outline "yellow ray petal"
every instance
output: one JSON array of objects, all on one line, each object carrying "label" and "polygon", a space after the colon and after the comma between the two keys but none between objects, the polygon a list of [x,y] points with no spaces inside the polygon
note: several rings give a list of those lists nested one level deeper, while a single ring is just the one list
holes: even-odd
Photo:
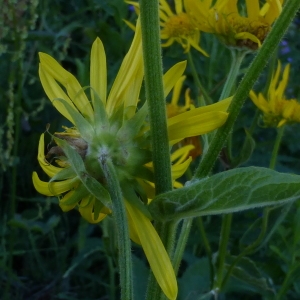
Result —
[{"label": "yellow ray petal", "polygon": [[176,83],[173,90],[172,98],[171,102],[173,105],[177,105],[177,104],[179,100],[180,94],[184,80],[186,79],[186,76],[181,76]]},{"label": "yellow ray petal", "polygon": [[264,99],[263,95],[259,94],[259,95],[262,95],[257,97],[257,96],[251,89],[249,96],[250,98],[257,107],[261,110],[266,113],[269,111],[269,106],[268,102]]},{"label": "yellow ray petal", "polygon": [[222,111],[226,112],[231,102],[232,98],[233,97],[230,97],[223,100],[213,104],[193,109],[168,119],[168,126],[172,126],[172,125],[181,121],[185,119],[194,117],[195,116],[199,116],[201,119],[201,115],[207,113],[207,112],[218,111]]},{"label": "yellow ray petal", "polygon": [[[109,115],[111,115],[115,108],[124,103],[124,107],[132,106],[136,106],[138,99],[143,78],[143,68],[142,51],[141,34],[140,23],[138,20],[133,41],[130,48],[123,61],[120,68],[112,87],[107,100],[107,104],[106,109]],[[123,102],[128,101],[125,103]]]},{"label": "yellow ray petal", "polygon": [[39,68],[39,75],[41,82],[41,83],[46,94],[56,109],[66,118],[72,123],[74,124],[74,121],[69,113],[66,109],[64,105],[59,101],[56,100],[58,99],[62,99],[66,101],[69,105],[73,107],[73,109],[77,110],[70,99],[62,89],[57,83],[51,75],[45,71],[42,65],[40,63]]},{"label": "yellow ray petal", "polygon": [[182,0],[175,0],[175,8],[176,14],[179,14],[183,12],[182,4]]},{"label": "yellow ray petal", "polygon": [[283,98],[284,92],[286,88],[288,82],[290,69],[290,64],[287,64],[284,70],[282,77],[282,79],[279,84],[275,94],[278,98]]},{"label": "yellow ray petal", "polygon": [[172,67],[165,73],[163,77],[164,89],[164,97],[166,98],[169,93],[175,85],[179,79],[182,75],[185,70],[187,62],[185,61],[183,61],[176,64]]},{"label": "yellow ray petal", "polygon": [[169,17],[174,15],[170,8],[170,7],[166,0],[160,0],[159,2],[160,6],[160,10],[161,9],[166,12]]},{"label": "yellow ray petal", "polygon": [[259,5],[259,1],[257,0],[246,0],[247,13],[248,17],[255,19],[259,16],[260,9]]},{"label": "yellow ray petal", "polygon": [[55,182],[50,182],[52,183],[41,181],[39,178],[36,172],[33,172],[32,177],[33,183],[36,190],[40,193],[47,196],[57,196],[72,189],[76,184],[76,181],[73,179],[68,179],[63,181]]},{"label": "yellow ray petal", "polygon": [[240,39],[244,40],[248,39],[256,43],[257,43],[259,48],[261,47],[261,43],[259,39],[254,35],[248,32],[239,32],[241,33],[237,33],[234,37],[236,38],[234,39]]},{"label": "yellow ray petal", "polygon": [[157,233],[149,219],[144,216],[138,209],[132,206],[125,200],[125,204],[128,215],[135,227],[135,230],[138,236],[148,261],[152,271],[158,283],[165,294],[169,299],[176,299],[178,290],[177,285],[175,274],[171,263],[167,253]]},{"label": "yellow ray petal", "polygon": [[78,209],[82,217],[90,223],[94,224],[98,223],[104,219],[107,215],[106,213],[101,212],[96,220],[94,218],[94,214],[93,209],[94,211],[94,205],[95,201],[99,201],[92,197],[88,196],[83,199],[82,200],[79,206],[79,209]]},{"label": "yellow ray petal", "polygon": [[59,168],[52,165],[48,162],[46,161],[44,153],[44,135],[43,133],[40,137],[38,149],[38,161],[40,165],[46,174],[50,177],[52,177],[60,171],[63,169],[61,168]]},{"label": "yellow ray petal", "polygon": [[75,77],[71,73],[67,71],[53,58],[51,56],[44,53],[39,53],[40,61],[43,68],[45,72],[46,72],[65,87],[69,96],[75,105],[82,114],[84,116],[91,121],[93,120],[93,111],[89,101],[84,92],[81,86]]},{"label": "yellow ray petal", "polygon": [[189,137],[206,134],[207,133],[218,128],[224,124],[227,118],[228,114],[224,112],[220,111],[215,112],[215,111],[202,114],[199,116],[195,116],[187,118],[183,116],[191,111],[177,115],[182,117],[182,119],[176,123],[174,123],[170,126],[168,126],[169,139],[170,141],[175,140],[179,140],[184,138]]},{"label": "yellow ray petal", "polygon": [[171,155],[171,161],[172,163],[176,161],[175,165],[178,164],[182,163],[187,157],[188,156],[190,151],[194,149],[196,147],[193,145],[187,145],[178,149],[173,153]]},{"label": "yellow ray petal", "polygon": [[172,165],[171,169],[172,171],[172,180],[175,180],[181,177],[186,171],[190,164],[192,160],[192,157],[190,157],[183,162],[183,163]]},{"label": "yellow ray petal", "polygon": [[63,212],[67,212],[71,210],[78,205],[76,204],[78,203],[71,204],[73,205],[68,205],[64,203],[64,202],[68,201],[71,196],[75,193],[76,193],[76,190],[73,190],[69,191],[66,195],[65,194],[63,198],[59,200],[59,205]]},{"label": "yellow ray petal", "polygon": [[[91,92],[93,96],[93,91],[95,91],[105,105],[106,101],[107,79],[107,75],[106,58],[105,51],[102,43],[100,39],[98,38],[97,37],[92,46],[91,52],[90,69],[90,83],[92,90]],[[94,101],[94,97],[92,97],[93,102]]]}]

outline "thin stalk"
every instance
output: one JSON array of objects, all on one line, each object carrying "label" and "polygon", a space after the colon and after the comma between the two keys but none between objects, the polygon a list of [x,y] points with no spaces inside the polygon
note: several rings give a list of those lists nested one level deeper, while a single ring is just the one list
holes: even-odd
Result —
[{"label": "thin stalk", "polygon": [[193,221],[193,218],[188,218],[183,220],[183,224],[182,225],[180,234],[178,239],[177,244],[174,255],[173,263],[175,274],[177,274],[179,269],[180,264],[183,256],[186,244],[189,236]]},{"label": "thin stalk", "polygon": [[200,231],[200,233],[205,250],[209,261],[210,273],[210,279],[212,285],[213,283],[214,275],[214,271],[212,259],[212,251],[208,240],[204,226],[202,217],[198,217],[196,220],[198,226]]},{"label": "thin stalk", "polygon": [[241,259],[247,255],[251,254],[260,244],[262,241],[265,235],[267,230],[269,214],[270,210],[266,207],[264,210],[262,221],[262,229],[257,239],[251,244],[247,247],[238,255],[234,261],[230,266],[221,284],[220,289],[224,288],[226,284],[229,279],[234,267],[236,266]]},{"label": "thin stalk", "polygon": [[225,260],[227,252],[227,247],[229,239],[231,227],[232,218],[232,214],[225,214],[227,215],[223,215],[221,232],[220,237],[219,249],[218,253],[217,264],[217,270],[216,279],[214,285],[214,290],[215,290],[217,294],[218,292],[221,288],[223,279],[223,275],[225,266]]},{"label": "thin stalk", "polygon": [[206,155],[204,156],[195,173],[194,179],[206,177],[212,168],[229,134],[230,133],[237,118],[241,108],[253,85],[259,76],[268,60],[273,53],[289,26],[300,6],[300,1],[296,0],[287,0],[281,13],[263,44],[260,50],[254,59],[238,87],[228,110],[229,114],[227,121],[216,133],[210,145],[210,148]]},{"label": "thin stalk", "polygon": [[232,49],[231,48],[232,61],[231,65],[230,70],[223,88],[222,92],[220,96],[219,101],[224,99],[230,96],[234,85],[236,82],[237,76],[238,76],[241,65],[242,62],[245,56],[248,52],[244,51],[240,51]]},{"label": "thin stalk", "polygon": [[110,159],[106,159],[102,158],[100,162],[107,184],[108,188],[112,201],[113,213],[117,231],[117,237],[119,253],[118,259],[120,275],[121,297],[122,300],[132,300],[133,298],[132,264],[131,249],[131,244],[129,234],[128,222],[127,217],[124,200],[117,175],[113,164]]},{"label": "thin stalk", "polygon": [[[212,101],[206,90],[202,84],[198,75],[191,52],[190,50],[188,53],[188,63],[191,69],[194,80],[195,83],[199,91],[197,93],[197,106],[204,106],[212,103]],[[200,95],[202,94],[204,98],[204,102],[203,99]]]},{"label": "thin stalk", "polygon": [[280,146],[281,142],[284,132],[285,126],[283,126],[279,128],[278,127],[277,134],[275,142],[272,153],[269,168],[271,169],[275,169],[278,153]]},{"label": "thin stalk", "polygon": [[[293,276],[295,276],[294,273],[298,272],[299,268],[300,268],[299,264],[297,264],[291,268],[285,278],[278,293],[276,295],[275,300],[279,300],[284,299],[284,296],[287,292],[289,288],[292,283]],[[294,278],[295,280],[295,277]]]}]

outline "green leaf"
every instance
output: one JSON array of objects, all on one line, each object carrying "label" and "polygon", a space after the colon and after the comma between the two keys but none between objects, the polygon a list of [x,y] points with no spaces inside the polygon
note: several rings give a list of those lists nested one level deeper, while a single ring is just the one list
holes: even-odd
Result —
[{"label": "green leaf", "polygon": [[[213,293],[209,293],[211,284],[210,279],[210,270],[208,258],[204,257],[189,265],[182,276],[179,280],[179,294],[178,298],[181,299],[211,299]],[[207,292],[209,292],[207,296]]]},{"label": "green leaf", "polygon": [[112,209],[112,205],[110,196],[108,192],[96,179],[89,175],[86,169],[83,161],[80,155],[64,140],[59,139],[55,137],[54,138],[56,142],[63,150],[68,159],[68,161],[78,177],[79,177],[81,181],[88,191],[97,199],[101,201],[108,208]]},{"label": "green leaf", "polygon": [[[269,296],[274,295],[272,290],[268,283],[267,278],[264,278],[262,273],[261,273],[259,268],[256,266],[255,262],[245,256],[233,269],[231,275],[232,276],[231,281],[225,290],[230,290],[234,292],[238,291],[242,292],[249,291]],[[226,268],[229,268],[229,264],[233,262],[237,258],[234,256],[228,256],[226,259]]]},{"label": "green leaf", "polygon": [[186,187],[170,192],[159,195],[153,200],[149,206],[149,211],[154,218],[162,221],[181,219],[181,218],[230,213],[258,207],[282,204],[297,200],[300,196],[300,176],[296,175],[280,173],[266,168],[256,167],[245,167],[231,170],[217,174],[199,181]]}]

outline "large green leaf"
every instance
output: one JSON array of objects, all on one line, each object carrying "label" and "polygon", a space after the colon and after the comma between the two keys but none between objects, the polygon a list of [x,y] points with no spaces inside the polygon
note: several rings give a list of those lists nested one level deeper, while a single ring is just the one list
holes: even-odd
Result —
[{"label": "large green leaf", "polygon": [[190,217],[230,213],[257,207],[282,204],[296,200],[300,197],[300,176],[296,175],[280,173],[269,169],[258,167],[246,167],[244,168],[234,169],[217,174],[180,189],[159,195],[153,200],[149,206],[149,210],[152,216],[156,219],[165,221]]}]

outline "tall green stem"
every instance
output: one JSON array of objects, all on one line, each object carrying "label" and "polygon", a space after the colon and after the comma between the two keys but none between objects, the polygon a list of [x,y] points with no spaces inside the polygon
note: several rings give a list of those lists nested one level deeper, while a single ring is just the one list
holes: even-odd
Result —
[{"label": "tall green stem", "polygon": [[218,253],[217,264],[217,270],[216,279],[214,285],[214,289],[216,293],[221,289],[221,285],[222,283],[225,264],[225,260],[227,252],[227,247],[229,239],[231,226],[232,218],[232,214],[227,214],[223,216],[221,232],[220,236],[220,240]]},{"label": "tall green stem", "polygon": [[114,166],[110,159],[102,159],[100,163],[106,179],[109,192],[112,200],[113,212],[115,222],[117,230],[117,235],[119,254],[118,258],[120,275],[121,295],[121,300],[132,300],[133,298],[132,266],[131,249],[131,244],[129,234],[128,222],[126,212],[125,205],[118,179]]},{"label": "tall green stem", "polygon": [[224,287],[229,279],[233,269],[243,257],[250,254],[259,246],[263,239],[266,233],[268,224],[269,214],[270,211],[268,207],[264,210],[262,221],[262,228],[260,233],[257,239],[240,253],[233,262],[230,266],[220,286],[220,289],[224,288]]},{"label": "tall green stem", "polygon": [[149,112],[149,118],[151,134],[153,156],[153,160],[155,175],[155,180],[156,192],[157,194],[172,190],[171,170],[169,146],[166,113],[166,108],[164,94],[162,68],[162,57],[160,43],[159,10],[159,0],[140,0],[140,13],[142,33],[143,55],[144,61],[146,98],[148,102]]},{"label": "tall green stem", "polygon": [[246,51],[240,51],[232,49],[231,48],[232,61],[231,65],[230,70],[225,83],[219,100],[222,100],[230,96],[234,85],[236,82],[237,76],[238,76],[241,64],[244,58],[247,53]]},{"label": "tall green stem", "polygon": [[[197,106],[204,106],[212,103],[212,101],[203,85],[202,84],[199,78],[198,73],[195,66],[194,61],[190,50],[188,53],[188,63],[191,69],[194,80],[195,83],[199,91],[198,92],[200,93],[197,93],[197,99],[201,99],[197,101]],[[204,99],[201,97],[201,93],[203,95]]]},{"label": "tall green stem", "polygon": [[175,274],[177,274],[179,269],[180,263],[182,259],[185,248],[193,222],[193,218],[188,218],[183,220],[183,224],[182,225],[181,230],[177,243],[176,250],[175,248],[173,263]]},{"label": "tall green stem", "polygon": [[213,262],[212,255],[212,251],[207,236],[203,222],[203,218],[202,217],[198,217],[196,220],[200,233],[205,250],[209,261],[210,273],[210,278],[211,284],[213,284],[214,274]]},{"label": "tall green stem", "polygon": [[[145,82],[146,98],[148,102],[149,112],[149,117],[153,155],[154,175],[156,194],[158,194],[172,190],[171,168],[168,136],[166,112],[166,108],[164,96],[161,47],[160,46],[159,6],[159,0],[140,0],[140,13],[142,34],[143,52],[145,75]],[[176,229],[176,224],[172,223],[156,223],[155,226],[158,233],[167,250],[168,254],[172,257],[174,245],[174,240]],[[159,299],[159,295],[163,295],[152,273],[149,280],[147,295],[147,299]]]},{"label": "tall green stem", "polygon": [[202,160],[195,173],[194,178],[202,178],[208,175],[216,160],[227,138],[233,127],[241,108],[253,85],[262,71],[269,58],[275,50],[300,6],[300,1],[296,0],[288,0],[285,4],[283,10],[278,19],[275,23],[270,33],[267,37],[257,55],[254,59],[239,86],[228,110],[229,114],[227,121],[216,133],[210,145],[209,150]]},{"label": "tall green stem", "polygon": [[276,163],[277,158],[280,145],[284,132],[285,126],[281,126],[283,127],[278,128],[277,134],[275,142],[272,153],[269,168],[271,169],[275,169]]}]

